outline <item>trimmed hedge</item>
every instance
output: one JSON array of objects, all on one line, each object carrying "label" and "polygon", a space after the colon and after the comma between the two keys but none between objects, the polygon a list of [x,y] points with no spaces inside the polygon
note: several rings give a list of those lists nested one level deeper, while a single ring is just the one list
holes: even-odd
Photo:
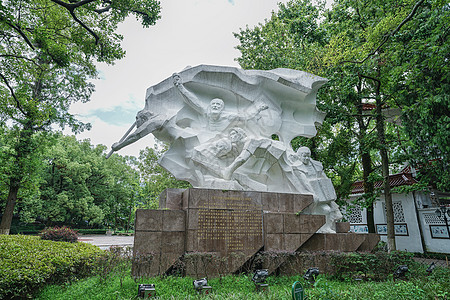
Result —
[{"label": "trimmed hedge", "polygon": [[76,231],[80,234],[106,234],[107,229],[76,229]]},{"label": "trimmed hedge", "polygon": [[45,283],[55,282],[70,277],[82,277],[90,274],[94,263],[97,257],[104,255],[104,251],[93,245],[82,243],[55,242],[47,240],[42,240],[36,236],[10,235],[0,235],[0,299],[7,298],[17,298],[28,297],[34,291]]}]

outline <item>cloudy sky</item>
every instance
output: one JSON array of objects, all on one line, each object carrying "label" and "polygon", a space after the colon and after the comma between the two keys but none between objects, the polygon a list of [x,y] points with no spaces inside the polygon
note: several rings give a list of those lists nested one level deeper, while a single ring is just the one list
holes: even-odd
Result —
[{"label": "cloudy sky", "polygon": [[[71,110],[79,119],[92,124],[92,129],[79,135],[79,139],[89,138],[92,144],[103,144],[109,147],[115,142],[119,140],[133,123],[137,112],[143,108],[146,89],[162,81],[175,72],[179,72],[187,66],[194,66],[203,64],[239,67],[234,60],[240,54],[235,48],[237,41],[232,34],[247,25],[252,27],[270,17],[272,11],[277,10],[277,2],[288,2],[286,0],[161,0],[162,17],[155,26],[145,29],[132,17],[120,26],[119,32],[124,35],[123,47],[127,52],[126,57],[112,66],[99,65],[100,79],[95,81],[96,89],[89,103],[74,105]],[[122,149],[118,153],[122,155],[138,155],[140,149],[154,145],[153,137],[149,135],[139,141]]]}]

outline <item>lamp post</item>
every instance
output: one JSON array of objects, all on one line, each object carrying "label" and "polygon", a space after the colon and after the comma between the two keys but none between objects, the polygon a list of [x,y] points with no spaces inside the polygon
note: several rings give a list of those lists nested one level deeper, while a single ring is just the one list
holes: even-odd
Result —
[{"label": "lamp post", "polygon": [[449,216],[450,218],[450,208],[448,208],[444,205],[440,205],[438,209],[435,212],[440,220],[442,217],[444,221],[446,226],[448,236],[450,239],[450,230],[449,228],[447,216]]}]

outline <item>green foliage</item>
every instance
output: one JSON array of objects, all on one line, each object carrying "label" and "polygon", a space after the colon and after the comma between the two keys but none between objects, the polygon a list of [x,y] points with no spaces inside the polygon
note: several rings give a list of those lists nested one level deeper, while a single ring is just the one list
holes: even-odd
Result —
[{"label": "green foliage", "polygon": [[73,136],[54,135],[54,144],[46,150],[42,157],[41,169],[36,171],[38,188],[38,193],[28,196],[24,195],[17,207],[23,222],[31,222],[37,219],[49,225],[54,224],[66,224],[75,227],[111,226],[130,229],[137,195],[139,188],[139,176],[137,170],[133,167],[135,162],[130,158],[115,155],[106,160],[104,151],[107,148],[101,145],[93,147],[88,140],[79,141]]},{"label": "green foliage", "polygon": [[395,251],[390,253],[385,252],[365,253],[342,253],[331,256],[331,263],[335,268],[335,278],[341,280],[352,280],[356,279],[382,281],[390,277],[399,265],[407,265],[410,267],[416,263],[413,260],[413,253]]},{"label": "green foliage", "polygon": [[156,145],[152,148],[146,147],[145,149],[140,151],[137,165],[141,175],[141,179],[143,183],[140,195],[140,208],[145,208],[158,209],[158,198],[162,191],[168,188],[178,188],[183,189],[191,187],[189,183],[175,179],[171,174],[164,169],[158,164],[158,160],[167,149],[167,145]]},{"label": "green foliage", "polygon": [[66,280],[72,277],[78,277],[85,276],[91,273],[92,267],[96,257],[100,256],[102,252],[99,248],[85,243],[77,243],[55,242],[41,239],[35,236],[5,235],[0,235],[0,298],[19,297],[24,297],[29,296],[32,291],[48,282],[57,282],[60,280]]},{"label": "green foliage", "polygon": [[72,243],[77,242],[78,238],[77,232],[67,227],[63,226],[64,227],[50,227],[45,229],[40,232],[40,235],[41,239],[45,240],[58,241],[68,242]]},{"label": "green foliage", "polygon": [[[271,69],[279,67],[285,67],[307,71],[329,79],[328,83],[318,92],[318,107],[327,113],[327,117],[317,136],[308,141],[303,138],[292,141],[293,148],[305,145],[311,148],[314,158],[322,162],[336,189],[338,199],[346,200],[353,181],[363,179],[365,190],[361,203],[366,207],[371,207],[376,196],[371,179],[382,175],[380,165],[385,165],[384,172],[390,167],[391,173],[402,163],[407,161],[420,169],[421,186],[431,185],[441,190],[450,189],[449,134],[449,52],[449,37],[450,11],[447,3],[435,0],[379,1],[358,1],[336,0],[328,10],[321,5],[314,6],[309,0],[293,0],[279,6],[279,10],[273,13],[271,18],[253,28],[248,27],[235,34],[239,42],[237,48],[242,54],[236,59],[243,68]],[[363,109],[367,103],[375,104],[378,99],[378,107],[383,109],[378,124],[383,126],[375,127],[377,113]],[[396,118],[388,117],[392,113],[396,114]]]},{"label": "green foliage", "polygon": [[[36,143],[36,132],[51,132],[56,125],[64,129],[67,126],[75,132],[89,129],[91,125],[80,122],[68,110],[72,103],[89,101],[94,88],[90,80],[97,77],[96,61],[105,62],[111,64],[125,55],[120,45],[123,37],[116,33],[117,27],[128,15],[136,15],[144,27],[152,26],[159,17],[160,6],[158,1],[150,0],[80,1],[36,0],[8,0],[2,2],[0,6],[0,81],[0,125],[8,127],[16,138],[8,140],[8,148],[3,149],[9,156],[5,179],[9,194],[3,196],[7,203],[0,227],[1,231],[9,229],[19,191],[26,184],[31,184],[35,172],[39,167],[39,155],[46,143]],[[87,197],[81,199],[82,205],[93,200]],[[67,197],[61,193],[58,201],[65,202]],[[90,213],[100,215],[99,209]]]}]

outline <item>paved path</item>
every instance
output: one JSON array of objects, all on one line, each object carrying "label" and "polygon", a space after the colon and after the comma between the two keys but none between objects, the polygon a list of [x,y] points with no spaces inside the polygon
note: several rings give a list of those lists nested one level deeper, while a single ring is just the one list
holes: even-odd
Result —
[{"label": "paved path", "polygon": [[82,235],[78,237],[78,241],[92,244],[97,246],[104,250],[108,249],[112,246],[131,246],[132,248],[134,241],[134,236],[118,236],[112,235],[114,236],[100,235]]}]

